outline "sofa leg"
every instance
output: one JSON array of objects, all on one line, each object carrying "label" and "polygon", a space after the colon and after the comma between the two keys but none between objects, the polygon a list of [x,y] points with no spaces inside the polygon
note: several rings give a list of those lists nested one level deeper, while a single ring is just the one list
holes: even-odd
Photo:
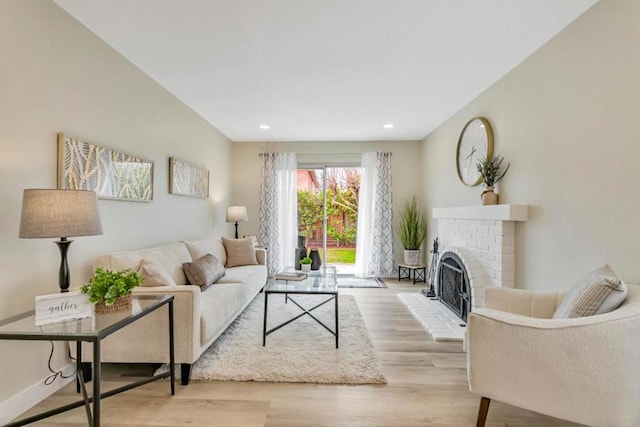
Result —
[{"label": "sofa leg", "polygon": [[85,383],[90,382],[92,379],[92,363],[88,362],[81,362],[81,366],[80,367]]},{"label": "sofa leg", "polygon": [[190,364],[182,363],[181,365],[180,363],[181,369],[181,385],[185,386],[189,384],[191,372],[192,364]]},{"label": "sofa leg", "polygon": [[477,420],[476,427],[484,427],[485,425],[487,415],[491,399],[484,397],[482,397],[480,403]]}]

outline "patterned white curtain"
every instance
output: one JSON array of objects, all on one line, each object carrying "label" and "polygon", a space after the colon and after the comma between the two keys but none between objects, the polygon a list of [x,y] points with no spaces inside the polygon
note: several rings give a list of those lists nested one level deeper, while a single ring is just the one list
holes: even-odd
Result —
[{"label": "patterned white curtain", "polygon": [[393,241],[393,224],[391,174],[391,153],[381,152],[371,152],[362,154],[361,171],[361,179],[359,199],[356,253],[356,275],[360,277],[381,276],[388,276],[393,273],[395,256]]},{"label": "patterned white curtain", "polygon": [[259,239],[267,248],[267,266],[269,274],[275,274],[286,266],[293,264],[297,233],[297,162],[295,153],[261,153],[262,162],[261,181],[260,222],[258,232]]}]

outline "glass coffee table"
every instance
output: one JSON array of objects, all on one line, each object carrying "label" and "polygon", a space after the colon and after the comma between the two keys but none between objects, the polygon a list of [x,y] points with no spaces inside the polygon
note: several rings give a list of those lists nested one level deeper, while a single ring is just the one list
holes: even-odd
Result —
[{"label": "glass coffee table", "polygon": [[[307,278],[303,280],[288,280],[272,281],[268,283],[264,290],[264,297],[265,303],[264,310],[263,333],[263,346],[266,346],[266,337],[270,334],[306,315],[313,319],[335,337],[336,349],[339,345],[338,297],[338,289],[335,271],[335,267],[327,267],[324,271],[329,271],[329,275],[322,275],[322,269],[310,272],[318,274],[308,274]],[[268,308],[269,296],[273,294],[285,294],[285,303],[290,301],[303,311],[298,315],[279,325],[267,330]],[[311,312],[332,301],[334,302],[335,320],[335,330],[333,330],[316,317]],[[305,308],[301,304],[291,297],[291,295],[315,295],[329,297],[310,308]]]},{"label": "glass coffee table", "polygon": [[[302,272],[301,270],[297,270],[292,266],[285,267],[282,271],[277,274],[281,277],[291,274],[306,274],[309,279],[314,278],[324,278],[328,279],[334,283],[337,283],[337,270],[335,266],[326,266],[322,265],[318,270],[312,270],[308,272]],[[280,278],[276,277],[276,281],[281,281],[290,282],[298,279],[292,279]]]}]

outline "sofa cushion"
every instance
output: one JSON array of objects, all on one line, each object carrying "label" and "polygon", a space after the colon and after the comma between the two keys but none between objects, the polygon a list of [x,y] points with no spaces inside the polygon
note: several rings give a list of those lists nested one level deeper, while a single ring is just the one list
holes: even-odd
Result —
[{"label": "sofa cushion", "polygon": [[625,283],[620,279],[616,275],[607,264],[599,269],[595,270],[578,280],[565,296],[553,316],[554,319],[563,319],[581,317],[606,313],[614,310],[622,304],[627,295],[628,289]]},{"label": "sofa cushion", "polygon": [[244,266],[228,268],[225,271],[225,275],[219,279],[217,283],[231,283],[254,284],[263,285],[266,283],[267,271],[265,267],[261,265],[250,265],[248,266]]},{"label": "sofa cushion", "polygon": [[212,238],[208,239],[195,240],[183,241],[193,260],[195,260],[207,254],[211,254],[221,261],[223,265],[226,263],[226,254],[225,249],[220,238]]},{"label": "sofa cushion", "polygon": [[143,259],[138,272],[144,279],[140,286],[176,286],[176,283],[166,270],[160,265],[150,260]]},{"label": "sofa cushion", "polygon": [[220,329],[224,327],[233,319],[233,315],[247,303],[247,286],[239,283],[220,283],[210,287],[200,295],[201,329],[201,343],[203,344],[208,341],[211,337],[220,333]]},{"label": "sofa cushion", "polygon": [[183,264],[185,274],[190,284],[198,286],[203,290],[213,284],[225,274],[225,269],[223,264],[212,254],[207,254],[191,262]]},{"label": "sofa cushion", "polygon": [[222,237],[222,241],[226,252],[226,260],[225,267],[231,267],[249,265],[256,265],[258,264],[252,238],[238,239],[229,239]]}]

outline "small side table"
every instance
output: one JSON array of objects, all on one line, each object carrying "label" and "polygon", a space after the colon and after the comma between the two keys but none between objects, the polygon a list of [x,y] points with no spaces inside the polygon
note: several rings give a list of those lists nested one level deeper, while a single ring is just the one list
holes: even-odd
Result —
[{"label": "small side table", "polygon": [[426,265],[418,265],[410,266],[412,265],[398,264],[398,281],[401,281],[403,279],[407,279],[411,280],[411,273],[413,270],[413,284],[420,283],[426,283]]},{"label": "small side table", "polygon": [[[130,312],[116,314],[102,317],[104,324],[97,324],[97,317],[71,320],[39,326],[35,326],[35,312],[31,311],[0,321],[0,340],[76,341],[76,362],[77,392],[82,391],[82,399],[45,412],[5,424],[4,427],[17,427],[33,423],[69,410],[84,406],[89,426],[100,427],[101,419],[101,400],[108,397],[163,378],[170,378],[170,391],[173,396],[175,392],[174,322],[173,324],[174,295],[158,296],[134,295]],[[161,373],[103,392],[101,390],[101,343],[105,338],[141,318],[159,309],[164,306],[168,308],[169,361],[169,372]],[[81,366],[82,360],[82,342],[92,342],[93,354],[92,371],[93,379],[93,396],[88,396]]]}]

